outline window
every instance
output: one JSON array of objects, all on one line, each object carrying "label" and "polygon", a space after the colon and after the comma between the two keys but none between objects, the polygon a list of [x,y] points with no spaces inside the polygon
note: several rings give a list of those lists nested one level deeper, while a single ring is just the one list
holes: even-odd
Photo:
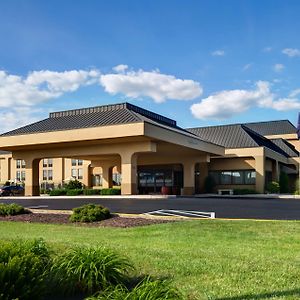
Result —
[{"label": "window", "polygon": [[82,166],[83,164],[83,160],[78,160],[77,162],[78,166]]},{"label": "window", "polygon": [[76,179],[77,177],[77,169],[71,169],[71,176]]},{"label": "window", "polygon": [[16,167],[17,169],[24,168],[26,167],[25,160],[23,160],[17,159],[16,162]]},{"label": "window", "polygon": [[256,172],[254,171],[245,171],[245,184],[255,184],[256,180]]},{"label": "window", "polygon": [[221,184],[231,184],[231,171],[222,171],[221,174]]},{"label": "window", "polygon": [[214,180],[215,184],[220,185],[247,185],[251,185],[255,184],[256,180],[255,181],[256,176],[256,172],[253,170],[236,170],[234,171],[213,171],[209,172],[209,174]]},{"label": "window", "polygon": [[49,168],[53,167],[53,159],[48,159],[48,166]]},{"label": "window", "polygon": [[21,171],[16,171],[16,179],[17,181],[21,181]]},{"label": "window", "polygon": [[79,169],[78,170],[78,177],[76,178],[80,179],[83,179],[83,169],[81,168]]},{"label": "window", "polygon": [[25,171],[21,171],[21,181],[25,181]]},{"label": "window", "polygon": [[43,180],[47,180],[47,170],[43,170]]},{"label": "window", "polygon": [[47,167],[47,159],[43,159],[43,166],[44,168]]},{"label": "window", "polygon": [[244,182],[244,171],[232,171],[232,183],[235,184],[243,184]]},{"label": "window", "polygon": [[76,159],[72,159],[71,162],[72,166],[76,166],[77,164],[77,160]]}]

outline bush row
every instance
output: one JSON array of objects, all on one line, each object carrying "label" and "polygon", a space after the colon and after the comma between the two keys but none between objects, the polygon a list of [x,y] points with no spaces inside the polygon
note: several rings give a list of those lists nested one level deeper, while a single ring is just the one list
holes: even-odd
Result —
[{"label": "bush row", "polygon": [[121,190],[120,189],[112,188],[109,188],[105,189],[59,189],[55,189],[51,191],[50,191],[49,195],[52,196],[69,196],[88,195],[119,195],[121,194]]},{"label": "bush row", "polygon": [[23,207],[19,205],[14,203],[10,204],[8,204],[0,203],[0,216],[10,216],[22,214],[30,212]]},{"label": "bush row", "polygon": [[[25,241],[0,242],[0,298],[5,300],[12,299],[44,299],[45,297],[53,299],[68,296],[84,295],[88,299],[129,299],[135,300],[174,299],[183,299],[177,290],[171,287],[170,282],[162,280],[151,280],[149,277],[137,284],[132,286],[129,275],[134,269],[133,265],[125,258],[110,250],[104,247],[77,247],[69,249],[62,253],[52,252],[42,239],[38,239],[33,241]],[[128,283],[131,283],[131,289],[127,288]]]}]

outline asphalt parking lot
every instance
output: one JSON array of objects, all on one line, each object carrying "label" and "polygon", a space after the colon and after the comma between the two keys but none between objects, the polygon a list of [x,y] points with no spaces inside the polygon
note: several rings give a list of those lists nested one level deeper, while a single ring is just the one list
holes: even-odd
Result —
[{"label": "asphalt parking lot", "polygon": [[278,199],[238,198],[229,198],[207,197],[203,198],[185,197],[163,199],[161,198],[142,199],[130,198],[98,198],[70,197],[55,198],[33,197],[29,199],[24,199],[16,197],[8,200],[4,198],[0,199],[0,202],[11,203],[17,203],[26,207],[57,210],[67,210],[88,203],[94,203],[103,205],[107,207],[113,212],[118,213],[139,214],[157,210],[182,210],[206,212],[215,212],[217,218],[244,219],[265,219],[288,220],[300,220],[300,199]]}]

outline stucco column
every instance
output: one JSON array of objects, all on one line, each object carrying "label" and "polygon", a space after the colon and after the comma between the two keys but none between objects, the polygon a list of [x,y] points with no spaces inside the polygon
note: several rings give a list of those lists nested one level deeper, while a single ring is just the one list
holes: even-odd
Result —
[{"label": "stucco column", "polygon": [[11,179],[11,158],[7,158],[7,157],[2,160],[1,161],[1,181],[4,183],[9,180]]},{"label": "stucco column", "polygon": [[280,173],[279,168],[279,162],[277,161],[272,161],[272,180],[278,182],[279,180]]},{"label": "stucco column", "polygon": [[199,170],[200,174],[199,179],[199,188],[201,193],[204,193],[205,191],[205,180],[208,175],[208,162],[203,162],[199,163]]},{"label": "stucco column", "polygon": [[195,192],[195,162],[193,161],[185,161],[183,164],[183,195],[193,195]]},{"label": "stucco column", "polygon": [[25,196],[35,196],[40,195],[39,184],[39,163],[40,159],[25,159],[26,166],[25,169]]},{"label": "stucco column", "polygon": [[112,179],[112,168],[110,164],[101,164],[102,170],[102,188],[112,188],[113,184]]},{"label": "stucco column", "polygon": [[137,155],[133,153],[124,153],[122,154],[121,155],[121,174],[122,178],[121,185],[121,191],[122,195],[130,195],[137,194]]},{"label": "stucco column", "polygon": [[256,156],[255,158],[255,162],[256,180],[256,191],[260,193],[264,193],[265,189],[265,156],[263,155],[259,156]]}]

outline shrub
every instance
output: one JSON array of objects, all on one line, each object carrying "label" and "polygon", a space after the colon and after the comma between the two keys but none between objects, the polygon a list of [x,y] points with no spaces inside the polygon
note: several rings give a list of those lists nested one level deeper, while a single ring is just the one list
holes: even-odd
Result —
[{"label": "shrub", "polygon": [[233,193],[235,194],[233,195],[242,195],[253,194],[257,194],[257,191],[256,191],[252,189],[234,189]]},{"label": "shrub", "polygon": [[83,192],[84,195],[100,195],[101,190],[99,189],[84,189]]},{"label": "shrub", "polygon": [[92,297],[87,298],[87,300],[168,300],[183,299],[182,295],[174,288],[171,287],[169,282],[165,280],[156,280],[152,281],[149,277],[141,282],[135,287],[131,290],[129,290],[123,285],[118,285],[112,289],[107,290],[101,293],[101,292]]},{"label": "shrub", "polygon": [[105,189],[101,189],[101,193],[99,194],[104,195],[119,195],[121,194],[121,190],[116,188],[103,188]]},{"label": "shrub", "polygon": [[10,216],[22,214],[28,213],[29,211],[24,208],[24,207],[14,203],[10,204],[8,204],[0,203],[0,216]]},{"label": "shrub", "polygon": [[51,190],[49,189],[41,188],[40,190],[40,194],[50,194]]},{"label": "shrub", "polygon": [[110,211],[106,208],[100,205],[91,204],[87,204],[80,207],[75,208],[73,209],[73,213],[70,217],[70,221],[73,222],[94,222],[99,221],[110,218]]},{"label": "shrub", "polygon": [[112,284],[122,284],[127,278],[127,274],[129,270],[134,269],[126,259],[107,249],[102,247],[98,247],[82,248],[78,247],[70,250],[55,258],[51,269],[52,279],[57,287],[67,293],[82,292],[90,294],[107,287]]},{"label": "shrub", "polygon": [[273,182],[269,182],[267,185],[267,186],[266,190],[270,193],[279,193],[280,187],[279,188],[279,183],[277,182],[271,181]]},{"label": "shrub", "polygon": [[48,264],[50,258],[48,248],[42,239],[38,239],[31,242],[9,242],[0,244],[0,287],[1,285],[0,296],[1,299],[41,299],[46,291],[46,283]]},{"label": "shrub", "polygon": [[52,196],[62,196],[67,194],[67,190],[63,189],[55,189],[51,191],[50,191],[49,195]]},{"label": "shrub", "polygon": [[67,189],[66,195],[69,196],[76,196],[81,195],[83,194],[83,190],[81,189],[69,189],[68,191]]},{"label": "shrub", "polygon": [[279,181],[280,193],[288,193],[289,191],[289,180],[288,176],[285,172],[281,172],[280,175]]},{"label": "shrub", "polygon": [[76,178],[75,180],[71,180],[66,184],[65,185],[65,189],[69,190],[76,189],[81,189],[83,188],[83,184],[79,181]]},{"label": "shrub", "polygon": [[213,177],[212,176],[208,176],[205,178],[204,187],[205,193],[212,193],[214,190],[215,186],[215,182]]}]

